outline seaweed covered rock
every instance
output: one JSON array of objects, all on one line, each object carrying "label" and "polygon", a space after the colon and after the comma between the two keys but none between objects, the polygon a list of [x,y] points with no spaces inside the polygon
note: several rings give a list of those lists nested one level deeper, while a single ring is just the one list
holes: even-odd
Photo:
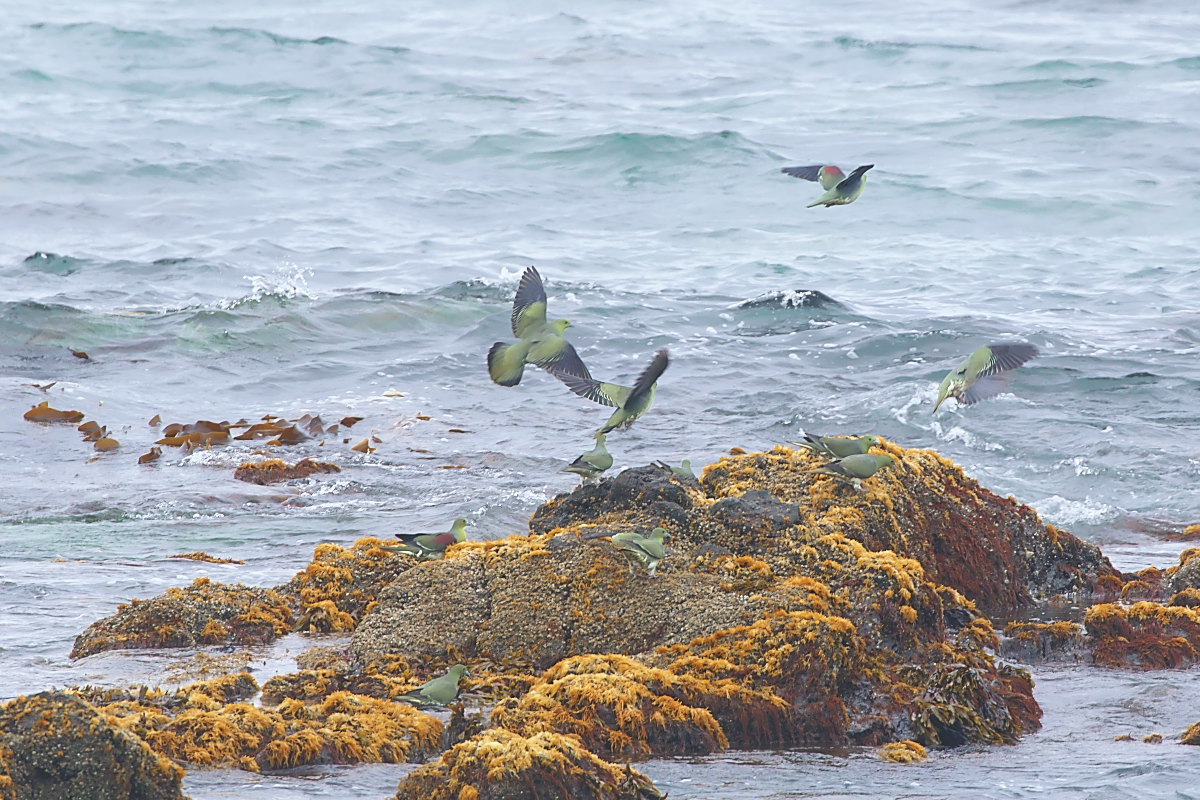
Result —
[{"label": "seaweed covered rock", "polygon": [[293,623],[292,601],[271,589],[216,583],[207,578],[197,578],[190,587],[169,589],[163,594],[148,600],[134,600],[119,607],[116,614],[93,623],[76,638],[70,657],[79,658],[103,651],[117,649],[211,645],[242,645],[268,642],[290,631]]},{"label": "seaweed covered rock", "polygon": [[381,540],[373,538],[358,540],[351,548],[329,543],[321,544],[315,550],[312,562],[289,582],[275,589],[281,594],[299,598],[302,613],[295,629],[325,632],[353,630],[362,616],[386,586],[416,563],[411,557],[392,553],[380,548]]},{"label": "seaweed covered rock", "polygon": [[405,704],[338,690],[321,696],[317,703],[285,698],[276,708],[263,708],[242,701],[258,688],[251,677],[243,673],[198,683],[173,692],[143,691],[134,696],[112,690],[84,690],[110,722],[135,734],[160,754],[184,763],[200,766],[233,767],[254,771],[314,764],[423,761],[441,749],[443,726],[440,721]]},{"label": "seaweed covered rock", "polygon": [[778,447],[769,452],[729,456],[707,468],[698,488],[653,468],[627,470],[616,478],[557,497],[536,512],[529,527],[536,532],[589,524],[663,526],[679,534],[675,546],[685,549],[708,545],[763,559],[780,575],[805,571],[793,556],[818,533],[837,533],[857,541],[871,551],[888,551],[920,561],[930,580],[950,586],[986,608],[1015,609],[1051,595],[1090,592],[1099,578],[1117,574],[1096,547],[1040,521],[1033,509],[990,492],[937,453],[885,444],[882,448],[898,463],[868,480],[862,493],[832,478],[810,472],[824,460],[806,451]]},{"label": "seaweed covered rock", "polygon": [[659,800],[662,796],[647,777],[627,767],[620,767],[596,757],[572,737],[550,732],[543,732],[527,738],[503,729],[494,729],[454,746],[437,761],[418,768],[401,780],[395,796],[396,800],[544,800],[548,798],[570,798],[574,800]]},{"label": "seaweed covered rock", "polygon": [[653,756],[705,754],[733,746],[741,749],[785,746],[795,743],[788,735],[794,728],[791,706],[772,692],[754,690],[729,679],[709,680],[651,667],[627,657],[615,655],[590,655],[563,660],[541,676],[522,697],[499,703],[491,716],[494,724],[528,737],[547,730],[575,736],[592,752],[608,760],[642,759]]},{"label": "seaweed covered rock", "polygon": [[1189,590],[1200,590],[1200,548],[1193,547],[1184,550],[1180,555],[1178,565],[1168,568],[1164,573],[1164,585],[1169,591],[1177,593]]},{"label": "seaweed covered rock", "polygon": [[142,740],[110,722],[91,705],[76,697],[60,692],[45,692],[34,696],[17,698],[0,708],[0,795],[31,800],[158,800],[186,799],[180,787],[184,771],[169,760],[157,754]]},{"label": "seaweed covered rock", "polygon": [[241,645],[266,643],[293,630],[322,632],[351,631],[384,586],[415,564],[411,557],[395,555],[379,548],[380,539],[366,538],[347,548],[328,543],[317,546],[311,563],[287,583],[270,589],[220,583],[198,577],[189,588],[172,588],[148,601],[135,599],[118,607],[117,613],[91,624],[76,640],[70,656],[75,659],[112,649]]},{"label": "seaweed covered rock", "polygon": [[1143,600],[1127,608],[1118,604],[1098,604],[1088,609],[1084,622],[1087,632],[1094,640],[1094,656],[1096,664],[1118,667],[1135,667],[1143,669],[1186,668],[1197,663],[1200,650],[1200,609],[1184,606],[1166,606]]}]

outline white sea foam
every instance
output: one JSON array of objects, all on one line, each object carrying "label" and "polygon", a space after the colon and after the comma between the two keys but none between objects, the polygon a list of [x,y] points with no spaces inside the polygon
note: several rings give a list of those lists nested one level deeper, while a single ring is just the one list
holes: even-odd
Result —
[{"label": "white sea foam", "polygon": [[1114,519],[1120,513],[1120,509],[1093,499],[1089,496],[1080,501],[1069,499],[1056,494],[1038,501],[1030,503],[1039,513],[1045,521],[1058,525],[1067,526],[1079,524],[1097,524]]}]

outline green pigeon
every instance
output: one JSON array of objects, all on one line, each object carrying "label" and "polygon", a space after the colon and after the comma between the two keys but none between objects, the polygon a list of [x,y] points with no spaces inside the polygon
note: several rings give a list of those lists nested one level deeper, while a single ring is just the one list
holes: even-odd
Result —
[{"label": "green pigeon", "polygon": [[606,436],[602,434],[595,437],[595,448],[581,455],[561,471],[580,475],[584,484],[599,482],[599,476],[611,467],[613,463],[613,458],[606,448]]},{"label": "green pigeon", "polygon": [[407,702],[420,707],[447,705],[458,697],[460,689],[459,682],[464,675],[469,676],[469,671],[464,665],[458,664],[450,668],[446,674],[425,683],[416,689],[405,694],[392,698],[398,701]]},{"label": "green pigeon", "polygon": [[890,455],[858,454],[853,454],[824,465],[808,472],[831,475],[840,479],[848,479],[856,489],[862,490],[861,481],[870,478],[879,470],[895,463],[894,457]]},{"label": "green pigeon", "polygon": [[671,471],[675,475],[684,478],[697,479],[697,477],[692,469],[690,459],[684,459],[681,463],[679,467],[673,467],[662,461],[657,461],[653,464],[662,469]]},{"label": "green pigeon", "polygon": [[646,566],[651,577],[655,576],[658,565],[665,556],[664,539],[671,535],[663,527],[656,527],[648,537],[634,532],[622,532],[611,536],[611,541],[620,548],[633,554],[636,559]]},{"label": "green pigeon", "polygon": [[503,386],[514,386],[520,383],[526,364],[533,364],[556,374],[566,374],[590,380],[591,375],[574,348],[564,337],[565,331],[572,324],[566,319],[547,320],[547,299],[542,279],[535,267],[531,266],[523,273],[515,296],[511,318],[511,329],[520,341],[513,344],[495,342],[487,354],[489,374],[494,382]]},{"label": "green pigeon", "polygon": [[934,414],[947,398],[954,397],[960,404],[969,405],[994,397],[1006,389],[1011,378],[1009,373],[1039,354],[1037,347],[1023,343],[1013,344],[996,344],[981,347],[945,376],[938,389],[938,398],[934,408]]},{"label": "green pigeon", "polygon": [[835,459],[853,455],[867,453],[872,446],[878,446],[881,442],[881,438],[877,436],[859,436],[849,437],[815,436],[805,433],[804,437],[805,441],[789,441],[789,443]]},{"label": "green pigeon", "polygon": [[669,364],[668,351],[663,349],[658,351],[649,364],[639,376],[632,387],[598,381],[588,376],[579,376],[554,369],[550,370],[572,391],[578,395],[606,406],[612,406],[616,409],[596,436],[604,435],[621,426],[628,427],[652,406],[656,390],[656,382]]},{"label": "green pigeon", "polygon": [[440,533],[398,534],[394,537],[400,539],[401,543],[397,545],[384,545],[379,548],[394,553],[406,553],[414,556],[419,560],[434,560],[441,559],[450,545],[466,541],[466,526],[471,522],[465,518],[457,518],[448,532]]},{"label": "green pigeon", "polygon": [[865,173],[874,167],[873,164],[858,166],[848,177],[839,167],[832,165],[814,165],[782,168],[781,172],[790,176],[810,181],[818,181],[826,192],[806,207],[844,205],[854,202],[862,193],[866,182]]}]

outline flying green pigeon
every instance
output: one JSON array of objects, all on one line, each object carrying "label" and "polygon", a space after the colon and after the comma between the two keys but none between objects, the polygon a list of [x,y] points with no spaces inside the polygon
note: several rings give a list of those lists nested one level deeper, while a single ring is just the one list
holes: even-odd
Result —
[{"label": "flying green pigeon", "polygon": [[664,543],[664,538],[671,535],[663,527],[656,527],[648,537],[634,532],[622,532],[611,536],[611,541],[620,548],[633,554],[636,559],[646,566],[651,577],[655,576],[658,565],[665,556]]},{"label": "flying green pigeon", "polygon": [[894,463],[895,459],[891,455],[853,454],[824,465],[808,472],[831,475],[840,479],[848,479],[856,489],[862,490],[861,481],[872,477],[877,471]]},{"label": "flying green pigeon", "polygon": [[450,545],[466,541],[466,526],[471,522],[465,518],[457,518],[448,532],[439,533],[398,534],[394,536],[402,542],[397,545],[384,545],[379,548],[394,553],[406,553],[414,556],[419,560],[434,560],[441,559]]},{"label": "flying green pigeon", "polygon": [[599,476],[611,467],[613,463],[613,458],[606,448],[605,435],[601,434],[595,437],[596,444],[592,450],[581,455],[561,471],[581,475],[583,484],[599,482]]},{"label": "flying green pigeon", "polygon": [[808,449],[818,454],[834,458],[841,458],[852,455],[867,453],[871,447],[879,445],[882,440],[877,436],[857,436],[848,438],[827,436],[815,436],[805,433],[804,437],[805,441],[789,441],[789,443]]},{"label": "flying green pigeon", "polygon": [[960,404],[969,405],[993,397],[1005,390],[1011,377],[1008,373],[1039,354],[1038,348],[1029,344],[1019,343],[1015,344],[996,344],[981,347],[945,376],[939,387],[934,413],[947,398],[954,397]]},{"label": "flying green pigeon", "polygon": [[662,461],[657,461],[653,464],[662,469],[671,471],[675,475],[684,478],[697,479],[697,477],[692,469],[690,459],[684,459],[679,467],[673,467]]},{"label": "flying green pigeon", "polygon": [[579,376],[554,369],[550,370],[572,391],[578,395],[604,405],[617,408],[595,436],[604,435],[621,426],[628,427],[652,406],[656,390],[656,382],[669,364],[668,351],[663,349],[658,351],[649,364],[638,377],[633,387],[598,381],[588,376]]},{"label": "flying green pigeon", "polygon": [[816,165],[782,168],[781,172],[790,176],[819,183],[826,192],[806,207],[842,205],[852,203],[862,194],[865,184],[865,173],[875,166],[872,164],[859,166],[848,176],[838,167],[833,165]]},{"label": "flying green pigeon", "polygon": [[523,274],[515,296],[511,318],[511,329],[520,341],[513,344],[495,342],[487,354],[489,374],[494,382],[503,386],[515,386],[521,381],[525,364],[534,364],[556,374],[566,374],[590,380],[591,375],[574,348],[563,336],[571,323],[564,319],[546,320],[547,299],[542,279],[535,267],[530,266]]},{"label": "flying green pigeon", "polygon": [[407,702],[420,707],[435,706],[445,706],[457,698],[460,690],[459,683],[462,677],[471,675],[464,665],[459,664],[452,667],[446,674],[425,683],[416,689],[403,695],[396,696],[393,700]]}]

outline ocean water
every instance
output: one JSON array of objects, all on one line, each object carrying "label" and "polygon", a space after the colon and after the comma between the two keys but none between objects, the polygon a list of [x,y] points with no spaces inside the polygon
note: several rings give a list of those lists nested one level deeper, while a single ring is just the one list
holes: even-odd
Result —
[{"label": "ocean water", "polygon": [[[877,433],[908,446],[937,448],[995,491],[1033,504],[1046,519],[1100,544],[1120,569],[1173,565],[1182,545],[1163,536],[1200,520],[1200,182],[1200,25],[1190,2],[975,2],[817,5],[597,2],[568,10],[549,3],[354,3],[74,1],[6,7],[0,27],[0,426],[0,698],[72,683],[166,682],[181,653],[111,653],[69,663],[73,636],[132,597],[147,597],[200,576],[269,586],[303,568],[317,543],[441,527],[465,514],[479,539],[518,533],[537,505],[576,482],[560,471],[608,414],[533,368],[515,389],[489,383],[483,357],[493,341],[507,339],[511,298],[522,269],[535,263],[546,279],[551,314],[572,319],[571,337],[596,377],[629,383],[659,347],[672,353],[653,412],[608,442],[620,468],[660,459],[709,464],[733,446],[763,450],[801,433]],[[1195,720],[1196,672],[1133,675],[1080,668],[1037,672],[1046,728],[1015,747],[945,752],[916,769],[882,764],[873,752],[748,754],[644,765],[673,798],[879,797],[1198,797],[1189,748],[1112,742],[1122,732],[1177,734]],[[335,461],[345,471],[292,485],[258,487],[232,480],[232,468],[263,449],[261,441],[136,463],[160,433],[146,423],[305,415],[362,416],[351,441],[375,434],[377,452],[357,454],[338,436],[301,443],[280,455]],[[385,797],[408,767],[374,765],[258,777],[224,770],[189,774],[192,797]],[[1043,354],[1016,373],[1012,392],[984,405],[931,412],[940,376],[978,346],[995,341],[1032,341]],[[848,207],[805,209],[820,188],[779,174],[782,165],[875,163],[862,198]],[[106,425],[122,447],[97,455],[72,427],[31,425],[21,415],[43,399]],[[260,674],[282,669],[311,641],[297,636],[258,653]],[[166,557],[198,549],[246,563],[210,566]],[[804,306],[805,289],[831,300]]]}]

